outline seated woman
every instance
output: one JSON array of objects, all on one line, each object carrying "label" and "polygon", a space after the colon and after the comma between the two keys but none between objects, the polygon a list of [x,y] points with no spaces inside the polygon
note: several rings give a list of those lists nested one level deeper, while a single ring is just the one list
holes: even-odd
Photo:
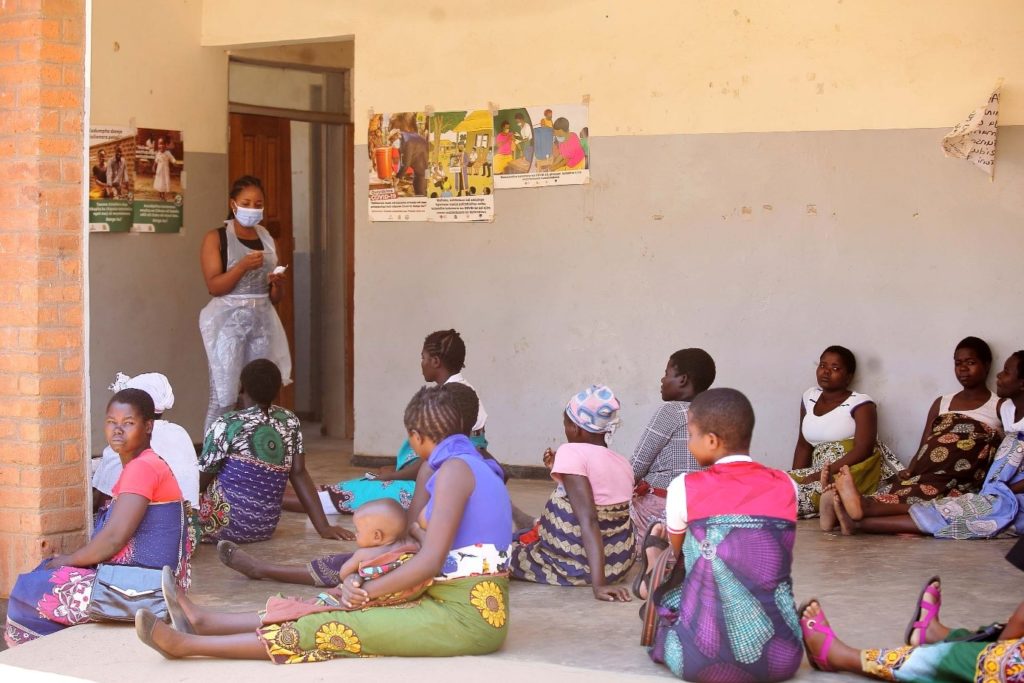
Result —
[{"label": "seated woman", "polygon": [[666,502],[666,528],[673,551],[682,554],[670,579],[655,589],[645,615],[645,633],[653,620],[654,634],[650,657],[687,681],[783,681],[795,674],[802,660],[801,643],[792,591],[791,569],[796,531],[796,485],[785,473],[752,461],[749,453],[755,416],[748,398],[734,389],[718,388],[702,393],[691,402],[688,418],[689,448],[705,471],[679,475],[670,485]]},{"label": "seated woman", "polygon": [[154,404],[148,393],[138,389],[125,389],[116,393],[108,404],[104,430],[109,445],[121,458],[123,470],[112,491],[113,501],[96,519],[93,536],[87,544],[72,553],[59,555],[44,561],[33,571],[19,576],[11,592],[5,634],[6,644],[13,646],[54,633],[64,628],[92,621],[88,610],[97,564],[103,563],[159,569],[164,566],[175,567],[175,577],[180,587],[187,588],[190,577],[189,559],[195,542],[189,534],[181,491],[168,464],[150,448],[154,419]]},{"label": "seated woman", "polygon": [[[992,356],[988,344],[976,337],[967,337],[957,345],[954,355],[954,370],[963,390],[936,398],[929,411],[919,450],[906,468],[881,482],[878,493],[861,497],[860,508],[865,516],[874,516],[876,505],[909,505],[942,496],[954,496],[979,490],[1002,435],[1002,430],[997,410],[999,398],[986,387]],[[821,524],[825,531],[835,527],[834,491],[826,491],[821,498]]]},{"label": "seated woman", "polygon": [[841,472],[835,483],[837,495],[834,500],[834,508],[844,534],[851,534],[861,531],[869,533],[902,533],[932,535],[938,538],[970,539],[991,538],[1007,530],[1024,535],[1024,350],[1013,353],[1006,361],[1003,370],[997,375],[996,394],[1001,400],[998,409],[1005,435],[986,474],[985,481],[979,492],[939,498],[910,505],[877,503],[861,509],[861,500]]},{"label": "seated woman", "polygon": [[[174,406],[174,394],[166,376],[159,373],[146,373],[130,378],[122,373],[118,373],[114,383],[110,387],[112,392],[127,388],[140,389],[147,392],[153,400],[156,412],[151,441],[152,447],[170,466],[185,498],[196,512],[199,507],[199,475],[196,452],[192,439],[184,428],[163,418],[164,413]],[[123,470],[120,458],[109,446],[104,449],[101,462],[92,477],[94,511],[111,498],[112,489]]]},{"label": "seated woman", "polygon": [[282,385],[281,374],[274,362],[259,358],[242,369],[241,384],[244,409],[222,415],[215,420],[207,433],[199,460],[201,499],[199,518],[204,542],[223,540],[245,543],[267,540],[272,536],[280,519],[285,485],[289,478],[309,512],[309,518],[322,538],[352,540],[352,533],[340,527],[330,525],[317,501],[317,495],[304,463],[305,457],[299,420],[292,412],[272,404]]},{"label": "seated woman", "polygon": [[566,441],[554,454],[549,448],[544,454],[545,464],[551,468],[551,476],[559,485],[548,501],[536,529],[536,540],[512,545],[510,567],[512,578],[560,586],[592,586],[595,599],[606,601],[631,600],[625,587],[608,585],[622,579],[633,564],[634,539],[629,513],[633,484],[632,469],[627,459],[607,447],[607,438],[618,424],[619,402],[607,386],[594,385],[572,397],[562,415]]},{"label": "seated woman", "polygon": [[[363,503],[385,497],[393,499],[401,503],[403,507],[408,508],[413,496],[417,474],[422,462],[406,440],[398,450],[395,466],[382,468],[359,479],[344,481],[320,487],[319,498],[323,511],[328,514],[350,514]],[[461,372],[465,365],[466,347],[459,333],[454,329],[434,331],[425,338],[421,353],[421,370],[424,380],[442,386],[451,383],[460,383],[472,388],[464,378]],[[476,420],[470,433],[471,440],[479,448],[486,449],[487,443],[485,432],[487,413],[479,402]],[[285,499],[285,510],[304,512],[299,500],[289,492]]]},{"label": "seated woman", "polygon": [[[412,558],[392,571],[365,582],[356,574],[349,575],[333,594],[340,604],[335,610],[312,607],[309,614],[281,622],[257,613],[227,614],[200,607],[182,596],[168,595],[173,620],[177,614],[176,628],[168,627],[146,611],[137,612],[136,627],[140,639],[167,657],[202,656],[247,659],[269,658],[276,663],[294,663],[360,656],[447,656],[487,654],[499,649],[508,631],[507,549],[511,539],[511,504],[497,466],[482,457],[466,436],[458,434],[462,421],[450,394],[439,388],[423,388],[413,397],[404,415],[411,446],[429,466],[421,468],[417,489],[407,519],[426,529],[421,548]],[[372,606],[392,594],[410,590],[433,580],[421,598],[400,608]]]},{"label": "seated woman", "polygon": [[938,621],[940,598],[938,577],[927,583],[919,602],[917,618],[909,625],[906,645],[890,648],[854,649],[836,637],[819,602],[813,599],[801,611],[801,625],[809,661],[815,669],[833,672],[853,672],[869,678],[913,683],[954,682],[972,683],[976,681],[1017,682],[1022,680],[1022,661],[1024,657],[1024,603],[1020,603],[1005,624],[981,628],[974,632],[964,629],[952,629]]},{"label": "seated woman", "polygon": [[800,410],[800,430],[794,453],[793,468],[788,474],[799,484],[798,506],[800,519],[818,516],[820,497],[823,490],[844,465],[849,466],[858,490],[865,495],[875,494],[881,480],[898,472],[903,467],[888,448],[877,439],[877,413],[874,401],[869,396],[849,389],[856,370],[856,360],[852,352],[841,346],[830,346],[821,354],[816,373],[818,386],[804,392]]}]

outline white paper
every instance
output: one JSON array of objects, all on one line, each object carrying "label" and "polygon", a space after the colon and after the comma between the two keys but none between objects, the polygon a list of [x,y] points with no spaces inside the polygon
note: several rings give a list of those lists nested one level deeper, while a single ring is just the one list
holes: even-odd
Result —
[{"label": "white paper", "polygon": [[972,112],[943,138],[942,144],[945,156],[968,160],[993,179],[994,172],[1000,90],[997,88],[991,95],[985,106],[980,107]]}]

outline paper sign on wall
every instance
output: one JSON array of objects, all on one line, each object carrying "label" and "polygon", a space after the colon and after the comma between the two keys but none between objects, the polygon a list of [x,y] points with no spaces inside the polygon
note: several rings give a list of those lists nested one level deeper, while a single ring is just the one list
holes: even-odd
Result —
[{"label": "paper sign on wall", "polygon": [[135,157],[136,165],[133,189],[133,232],[166,233],[175,233],[181,230],[183,219],[184,171],[184,149],[182,132],[176,130],[139,128],[135,137],[136,149]]},{"label": "paper sign on wall", "polygon": [[989,176],[990,180],[994,177],[994,171],[1000,91],[997,87],[985,105],[973,111],[942,139],[945,156],[968,160]]},{"label": "paper sign on wall", "polygon": [[500,109],[493,118],[495,137],[493,155],[493,168],[495,187],[499,189],[555,185],[587,184],[590,179],[590,159],[588,122],[589,108],[588,104],[572,104]]},{"label": "paper sign on wall", "polygon": [[135,154],[134,131],[128,127],[95,125],[90,127],[89,168],[89,231],[94,232],[129,232],[133,223],[132,195],[135,172]]}]

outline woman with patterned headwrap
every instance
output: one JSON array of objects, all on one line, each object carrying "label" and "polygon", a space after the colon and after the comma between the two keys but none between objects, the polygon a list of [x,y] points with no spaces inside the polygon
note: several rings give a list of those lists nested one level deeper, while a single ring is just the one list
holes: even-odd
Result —
[{"label": "woman with patterned headwrap", "polygon": [[281,372],[271,360],[257,359],[244,366],[241,375],[244,409],[218,417],[207,432],[199,461],[200,475],[200,519],[204,542],[226,540],[243,543],[267,540],[272,536],[280,519],[285,485],[290,480],[318,533],[325,538],[351,540],[355,537],[350,531],[328,524],[304,462],[304,452],[299,420],[292,412],[272,404],[282,385]]},{"label": "woman with patterned headwrap", "polygon": [[567,441],[553,453],[549,448],[544,455],[545,465],[551,468],[551,476],[559,485],[551,496],[535,528],[520,536],[510,553],[510,573],[513,578],[547,584],[567,586],[592,586],[596,600],[630,600],[626,587],[609,585],[622,579],[633,564],[634,539],[629,513],[633,484],[632,468],[627,458],[607,448],[607,440],[618,424],[619,402],[607,386],[593,385],[571,397],[564,411],[563,422]]}]

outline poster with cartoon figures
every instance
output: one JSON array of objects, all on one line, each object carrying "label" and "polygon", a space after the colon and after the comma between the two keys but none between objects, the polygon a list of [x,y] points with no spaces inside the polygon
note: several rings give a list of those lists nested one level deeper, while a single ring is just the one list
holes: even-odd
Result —
[{"label": "poster with cartoon figures", "polygon": [[90,127],[89,168],[89,232],[129,232],[133,223],[132,189],[134,180],[135,152],[134,131],[129,127],[94,125]]},{"label": "poster with cartoon figures", "polygon": [[589,109],[587,104],[551,105],[501,109],[493,117],[494,140],[492,169],[496,189],[560,185],[587,184],[590,180],[590,158],[588,120]]},{"label": "poster with cartoon figures", "polygon": [[185,184],[185,154],[182,132],[177,130],[138,128],[135,137],[135,168],[133,188],[133,232],[162,233],[176,233],[181,230],[183,221],[183,203]]},{"label": "poster with cartoon figures", "polygon": [[428,219],[428,198],[427,194],[429,158],[428,133],[428,116],[423,112],[402,112],[398,113],[371,114],[369,121],[367,143],[369,158],[369,218],[373,221],[424,221]]},{"label": "poster with cartoon figures", "polygon": [[490,111],[485,110],[438,112],[428,117],[428,144],[429,156],[427,181],[428,207],[428,221],[447,222],[493,221],[494,215],[493,178],[489,156],[493,134]]}]

